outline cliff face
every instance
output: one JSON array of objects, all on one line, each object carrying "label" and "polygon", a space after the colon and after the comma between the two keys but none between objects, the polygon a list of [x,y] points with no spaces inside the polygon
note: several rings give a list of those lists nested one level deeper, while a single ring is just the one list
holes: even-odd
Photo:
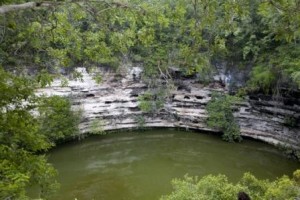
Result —
[{"label": "cliff face", "polygon": [[[169,99],[162,110],[158,113],[153,115],[146,115],[141,112],[138,106],[138,95],[143,93],[147,88],[145,84],[137,78],[140,72],[139,68],[133,68],[123,77],[117,76],[113,73],[107,72],[103,76],[103,82],[98,84],[82,69],[80,69],[83,76],[82,81],[69,81],[68,87],[61,87],[59,80],[54,81],[51,87],[41,89],[37,92],[49,95],[59,95],[70,96],[73,100],[73,108],[83,110],[83,119],[80,125],[80,129],[82,133],[92,132],[94,124],[101,124],[103,130],[112,130],[136,128],[140,126],[140,120],[143,119],[143,127],[177,127],[217,132],[207,127],[205,123],[207,116],[205,106],[211,98],[211,93],[217,90],[223,92],[224,88],[220,86],[212,87],[205,87],[192,80],[183,80],[184,84],[189,86],[189,90],[181,88],[172,91]],[[260,95],[251,95],[246,101],[239,104],[235,116],[241,128],[241,135],[260,140],[273,144],[278,144],[289,145],[300,150],[300,99],[294,98],[287,102],[283,101],[280,102],[266,96]]]}]

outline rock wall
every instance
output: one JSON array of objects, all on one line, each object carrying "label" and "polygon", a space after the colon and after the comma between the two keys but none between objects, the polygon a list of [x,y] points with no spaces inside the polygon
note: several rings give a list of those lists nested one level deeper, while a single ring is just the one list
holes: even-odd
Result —
[{"label": "rock wall", "polygon": [[[124,76],[120,76],[110,72],[103,73],[103,83],[97,84],[90,75],[86,73],[84,69],[79,69],[83,76],[81,81],[69,81],[68,87],[61,87],[60,80],[55,80],[51,87],[41,89],[37,92],[49,95],[58,95],[71,96],[73,100],[73,108],[83,110],[83,119],[80,125],[80,129],[82,133],[87,133],[92,131],[93,126],[99,122],[104,130],[112,130],[136,128],[140,126],[139,120],[144,119],[144,127],[177,127],[207,131],[218,132],[207,127],[205,121],[207,117],[205,106],[211,98],[212,91],[224,91],[224,88],[217,84],[205,87],[192,80],[182,80],[191,89],[187,90],[180,88],[171,92],[170,98],[160,112],[153,115],[146,115],[138,108],[138,95],[142,94],[148,87],[138,79],[140,71],[138,68],[133,68]],[[273,144],[287,144],[295,148],[300,149],[300,103],[298,98],[294,99],[293,103],[286,105],[282,102],[275,101],[264,96],[250,96],[246,101],[239,104],[235,116],[241,128],[241,135],[264,141]],[[287,125],[287,119],[296,119],[292,128]]]}]

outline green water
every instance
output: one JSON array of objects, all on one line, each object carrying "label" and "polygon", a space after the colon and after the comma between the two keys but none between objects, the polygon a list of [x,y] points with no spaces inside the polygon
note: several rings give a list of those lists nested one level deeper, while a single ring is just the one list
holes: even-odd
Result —
[{"label": "green water", "polygon": [[279,151],[268,145],[256,141],[246,140],[238,144],[232,144],[224,142],[218,137],[204,134],[170,130],[150,130],[152,131],[112,134],[102,136],[92,137],[80,142],[64,145],[52,151],[49,155],[49,159],[59,171],[59,180],[61,184],[61,188],[57,195],[54,199],[61,200],[89,200],[93,199],[98,200],[102,199],[107,200],[120,200],[124,199],[133,200],[151,200],[158,199],[161,195],[169,193],[172,189],[170,183],[171,179],[176,178],[182,178],[185,174],[201,176],[209,174],[226,174],[231,181],[236,181],[241,177],[244,172],[249,171],[259,178],[267,178],[273,180],[277,177],[285,174],[290,176],[295,169],[300,168],[299,163],[286,159]]}]

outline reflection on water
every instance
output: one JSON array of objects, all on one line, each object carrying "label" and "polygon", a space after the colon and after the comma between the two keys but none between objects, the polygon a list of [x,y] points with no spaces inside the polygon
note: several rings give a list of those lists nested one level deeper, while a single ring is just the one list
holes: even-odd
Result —
[{"label": "reflection on water", "polygon": [[268,145],[258,142],[246,140],[238,144],[227,143],[222,141],[219,137],[197,133],[186,132],[170,130],[150,130],[152,131],[112,134],[104,136],[92,137],[80,142],[65,145],[54,150],[49,155],[49,159],[59,171],[59,180],[61,184],[61,189],[58,194],[54,199],[69,199],[88,200],[95,199],[115,200],[126,199],[130,200],[139,199],[148,200],[158,199],[161,195],[169,193],[171,189],[170,181],[174,178],[182,178],[185,174],[201,176],[209,174],[226,174],[231,181],[237,181],[242,175],[246,171],[252,172],[256,177],[263,178],[273,179],[284,174],[291,175],[293,171],[299,167],[298,163],[287,159],[276,149]]}]

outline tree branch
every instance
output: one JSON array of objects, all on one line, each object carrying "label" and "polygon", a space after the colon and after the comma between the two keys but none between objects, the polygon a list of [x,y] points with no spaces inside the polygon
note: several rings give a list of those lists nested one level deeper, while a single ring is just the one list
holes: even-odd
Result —
[{"label": "tree branch", "polygon": [[23,10],[32,8],[47,7],[48,7],[54,4],[54,3],[56,4],[59,2],[28,2],[26,3],[20,4],[16,4],[0,6],[0,14],[4,14],[13,11]]},{"label": "tree branch", "polygon": [[[0,16],[2,13],[2,15],[9,12],[23,10],[32,8],[33,10],[34,8],[49,7],[55,5],[61,4],[63,2],[55,2],[47,1],[44,1],[40,2],[29,2],[21,4],[17,4],[7,5],[0,6]],[[108,2],[104,0],[96,1],[90,0],[92,1],[87,1],[87,2],[104,3],[111,7],[113,6],[121,8],[125,8],[126,9],[131,7],[127,4],[125,4],[118,2]],[[68,3],[76,3],[81,2],[81,1],[82,0],[72,0]],[[82,1],[83,2],[85,2],[86,1]]]}]

